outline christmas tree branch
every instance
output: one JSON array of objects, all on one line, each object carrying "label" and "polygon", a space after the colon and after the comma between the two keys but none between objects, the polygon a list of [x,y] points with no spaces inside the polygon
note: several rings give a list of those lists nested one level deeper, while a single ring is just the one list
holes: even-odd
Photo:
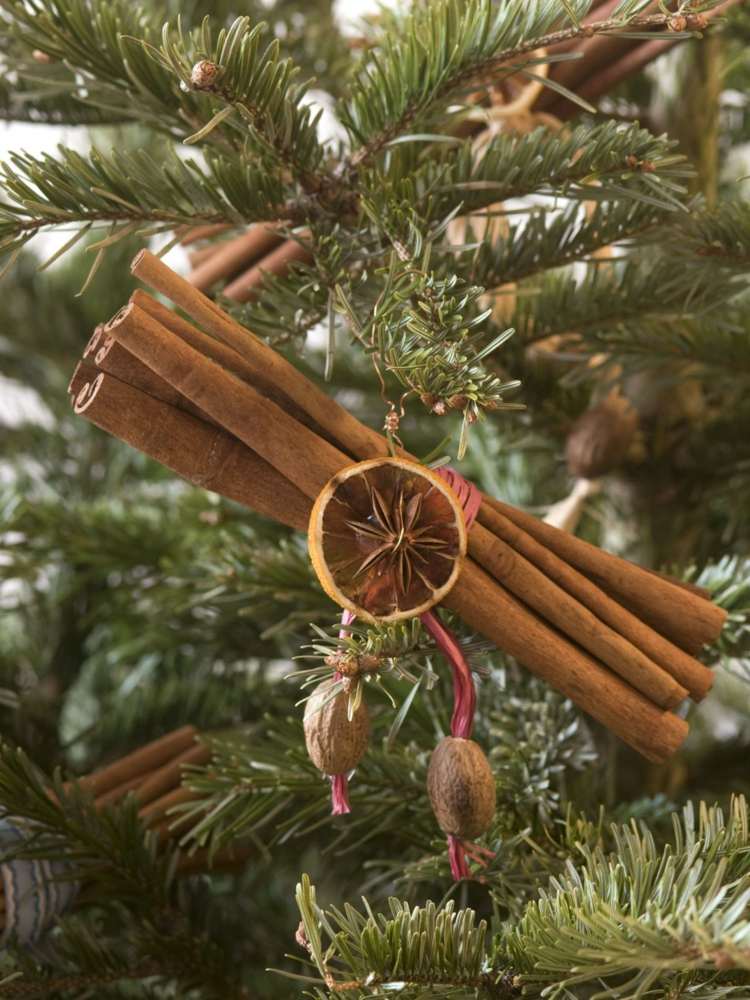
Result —
[{"label": "christmas tree branch", "polygon": [[510,346],[519,348],[557,333],[574,332],[585,341],[588,335],[601,336],[601,330],[613,329],[620,323],[650,318],[676,320],[705,316],[712,307],[725,303],[742,290],[743,284],[712,269],[676,268],[673,262],[663,257],[653,261],[644,256],[629,258],[617,269],[590,268],[584,280],[579,283],[565,273],[547,275],[524,289],[530,294],[519,295],[515,312],[509,321],[518,334]]},{"label": "christmas tree branch", "polygon": [[343,911],[336,908],[324,910],[317,905],[315,889],[306,875],[297,886],[296,896],[304,931],[302,938],[326,988],[333,995],[355,992],[360,996],[381,996],[383,991],[398,988],[401,996],[418,995],[429,989],[430,995],[450,997],[482,995],[508,999],[519,995],[508,967],[488,967],[486,942],[487,928],[485,921],[477,922],[475,912],[469,909],[456,910],[452,901],[439,908],[431,902],[422,907],[412,907],[395,899],[390,901],[390,916],[375,914],[367,906],[363,913],[348,905]]},{"label": "christmas tree branch", "polygon": [[7,200],[0,204],[0,247],[5,253],[19,249],[42,228],[78,225],[77,237],[81,239],[90,225],[110,223],[114,229],[107,238],[91,248],[102,248],[135,232],[160,232],[197,223],[241,222],[267,218],[284,210],[283,188],[272,178],[241,163],[225,161],[220,155],[209,157],[206,170],[192,160],[182,160],[171,150],[165,150],[159,159],[146,151],[106,155],[95,149],[85,156],[61,147],[58,160],[48,155],[13,154],[2,167],[2,182]]},{"label": "christmas tree branch", "polygon": [[[635,243],[642,243],[658,232],[667,220],[669,210],[662,210],[644,202],[598,202],[594,211],[586,219],[579,204],[568,205],[561,210],[533,210],[522,223],[507,225],[505,234],[490,223],[490,232],[464,260],[459,259],[457,269],[474,283],[490,288],[524,279],[536,274],[590,258],[600,248],[625,243],[628,249]],[[466,236],[466,241],[471,242],[471,227]]]},{"label": "christmas tree branch", "polygon": [[238,141],[246,142],[246,126],[250,126],[250,149],[244,148],[245,155],[254,150],[262,157],[278,160],[277,167],[288,170],[306,194],[322,197],[325,189],[331,187],[332,179],[321,167],[324,151],[317,137],[317,126],[320,115],[304,104],[307,87],[294,82],[299,70],[290,59],[282,59],[278,40],[262,47],[265,25],[252,26],[248,17],[235,19],[229,30],[222,30],[214,42],[207,20],[191,45],[179,31],[174,39],[165,28],[164,41],[158,57],[187,88],[209,95],[222,107],[189,142],[209,136],[213,125],[236,129]]},{"label": "christmas tree branch", "polygon": [[553,880],[549,892],[530,904],[523,918],[508,932],[503,945],[529,984],[554,984],[550,994],[554,996],[583,983],[612,984],[623,998],[634,998],[657,984],[666,990],[694,971],[716,976],[734,969],[750,970],[750,925],[745,914],[750,893],[750,815],[745,799],[735,797],[726,816],[720,808],[701,805],[697,815],[690,804],[674,818],[673,844],[660,848],[646,827],[628,826],[613,829],[613,853],[596,846],[581,848],[582,864]]},{"label": "christmas tree branch", "polygon": [[[417,13],[402,26],[402,36],[396,41],[387,38],[381,51],[363,68],[343,120],[359,146],[349,159],[349,170],[356,170],[379,154],[389,144],[426,120],[465,87],[497,82],[498,71],[513,74],[529,64],[520,57],[580,37],[623,32],[647,32],[670,29],[675,14],[663,13],[644,15],[632,12],[632,4],[622,3],[619,15],[584,25],[579,21],[591,5],[584,0],[563,5],[547,4],[526,5],[517,0],[497,10],[484,0],[459,7],[453,0],[445,0]],[[699,27],[703,22],[694,18],[694,11],[716,5],[683,3],[676,13],[688,15],[685,26]],[[571,26],[558,27],[561,21],[575,21]]]}]

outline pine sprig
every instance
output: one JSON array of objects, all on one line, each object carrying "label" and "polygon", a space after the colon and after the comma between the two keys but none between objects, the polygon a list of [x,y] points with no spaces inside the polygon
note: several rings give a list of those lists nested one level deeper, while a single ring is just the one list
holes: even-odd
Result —
[{"label": "pine sprig", "polygon": [[163,150],[160,157],[145,151],[107,155],[95,149],[86,156],[61,146],[57,159],[49,155],[12,154],[1,170],[6,199],[0,206],[0,250],[6,253],[17,251],[44,227],[79,225],[74,237],[81,240],[91,225],[111,223],[110,235],[91,248],[101,248],[134,233],[157,233],[198,222],[213,223],[232,222],[236,225],[278,213],[284,199],[282,186],[272,177],[243,163],[231,163],[218,155],[209,158],[207,170],[193,160],[182,160],[172,149]]},{"label": "pine sprig", "polygon": [[308,85],[297,84],[298,69],[289,58],[281,58],[279,40],[263,43],[268,28],[263,23],[253,26],[247,16],[236,19],[229,29],[222,29],[214,40],[211,23],[207,17],[191,41],[186,40],[179,26],[174,37],[165,27],[159,59],[181,82],[184,88],[211,95],[218,110],[198,132],[186,141],[193,142],[208,136],[215,125],[235,129],[240,140],[250,126],[250,145],[265,159],[278,160],[278,167],[289,170],[305,192],[320,196],[332,180],[322,168],[324,151],[316,135],[320,112],[314,113],[304,101]]},{"label": "pine sprig", "polygon": [[324,910],[317,904],[316,892],[307,876],[303,876],[296,895],[304,932],[305,945],[320,975],[320,981],[331,994],[347,993],[361,997],[379,997],[396,988],[401,995],[418,995],[427,990],[431,996],[459,998],[487,994],[505,1000],[518,995],[508,968],[488,966],[486,959],[487,924],[470,909],[457,910],[452,900],[440,908],[431,902],[420,908],[392,898],[389,914],[375,914],[366,906],[361,912],[348,905],[343,911],[334,907]]},{"label": "pine sprig", "polygon": [[688,806],[674,820],[674,843],[660,849],[649,831],[634,824],[613,830],[614,848],[611,854],[600,847],[582,847],[582,864],[554,880],[505,938],[507,952],[529,984],[550,984],[544,994],[559,998],[581,984],[601,984],[605,990],[595,995],[605,997],[609,986],[624,1000],[634,1000],[657,986],[666,991],[679,986],[685,989],[700,981],[706,997],[713,986],[719,996],[723,982],[733,986],[728,970],[746,970],[736,984],[750,985],[750,922],[745,915],[750,894],[750,815],[745,799],[733,799],[727,816],[718,808]]},{"label": "pine sprig", "polygon": [[[599,202],[588,218],[584,218],[580,204],[573,203],[560,210],[540,209],[532,213],[521,223],[507,225],[505,234],[498,235],[492,230],[464,260],[459,260],[459,269],[464,269],[472,282],[490,288],[524,279],[528,277],[579,261],[588,260],[598,249],[623,243],[630,249],[634,242],[641,244],[650,238],[652,243],[668,217],[668,212],[647,203],[624,201]],[[466,238],[470,244],[472,235],[470,228]]]},{"label": "pine sprig", "polygon": [[645,256],[625,259],[617,268],[591,268],[581,283],[565,272],[545,275],[519,295],[516,309],[511,320],[517,334],[512,346],[519,347],[558,333],[574,332],[585,340],[591,331],[596,338],[606,329],[616,329],[620,324],[645,318],[678,319],[705,317],[711,308],[725,302],[742,288],[731,276],[722,276],[711,269],[675,268],[667,258],[652,260]]}]

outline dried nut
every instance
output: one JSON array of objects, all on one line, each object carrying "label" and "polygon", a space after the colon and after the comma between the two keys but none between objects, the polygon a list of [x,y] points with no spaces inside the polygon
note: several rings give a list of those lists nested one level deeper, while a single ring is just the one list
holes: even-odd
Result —
[{"label": "dried nut", "polygon": [[576,421],[570,431],[566,442],[565,453],[569,471],[575,478],[594,479],[611,471],[621,464],[626,457],[637,427],[637,413],[623,397],[612,395],[587,411]]},{"label": "dried nut", "polygon": [[431,756],[427,778],[428,791],[434,814],[443,832],[462,839],[471,840],[479,836],[487,830],[495,813],[496,792],[494,778],[487,758],[479,745],[474,741],[456,737],[445,737],[438,745]]},{"label": "dried nut", "polygon": [[361,701],[352,719],[348,719],[348,695],[341,690],[332,697],[331,689],[337,682],[332,678],[327,678],[315,688],[306,704],[303,723],[307,750],[312,761],[319,770],[328,775],[344,774],[356,766],[367,749],[370,729],[369,716],[365,702]]}]

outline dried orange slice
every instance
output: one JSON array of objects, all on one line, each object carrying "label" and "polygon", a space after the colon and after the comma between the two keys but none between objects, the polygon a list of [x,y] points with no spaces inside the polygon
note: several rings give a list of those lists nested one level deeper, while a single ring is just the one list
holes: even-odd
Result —
[{"label": "dried orange slice", "polygon": [[414,462],[396,457],[364,461],[347,467],[331,479],[318,496],[311,513],[308,540],[312,562],[324,590],[334,601],[366,620],[391,621],[419,615],[443,599],[457,580],[466,550],[466,531],[462,506],[452,489],[434,472]]}]

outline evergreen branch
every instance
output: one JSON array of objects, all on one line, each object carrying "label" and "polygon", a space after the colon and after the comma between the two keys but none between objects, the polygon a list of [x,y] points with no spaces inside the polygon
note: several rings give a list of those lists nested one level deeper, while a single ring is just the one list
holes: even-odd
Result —
[{"label": "evergreen branch", "polygon": [[169,905],[174,859],[169,851],[157,851],[157,842],[153,834],[146,833],[138,821],[136,804],[128,803],[98,811],[90,797],[75,786],[66,788],[58,772],[53,778],[43,776],[22,751],[0,744],[0,803],[5,814],[26,820],[30,828],[29,839],[15,846],[6,856],[33,858],[42,857],[67,863],[66,879],[87,882],[86,896],[90,899],[119,899],[135,910],[158,913]]},{"label": "evergreen branch", "polygon": [[273,178],[242,163],[231,163],[219,155],[208,157],[207,172],[194,161],[181,159],[169,148],[160,160],[145,151],[107,155],[95,149],[85,156],[61,146],[58,158],[14,153],[2,167],[2,184],[6,200],[0,204],[0,251],[16,250],[45,227],[111,222],[115,229],[107,244],[144,228],[158,232],[198,222],[212,223],[253,221],[278,215],[283,203],[283,190]]},{"label": "evergreen branch", "polygon": [[290,59],[282,59],[278,39],[262,47],[266,26],[262,24],[252,27],[248,17],[239,17],[229,29],[222,29],[214,42],[210,22],[206,18],[192,45],[187,43],[180,30],[174,39],[165,28],[160,58],[185,86],[213,96],[238,114],[232,119],[219,112],[211,118],[243,132],[245,123],[250,126],[250,144],[257,147],[262,154],[277,159],[282,167],[287,169],[307,194],[321,197],[333,180],[321,168],[324,151],[317,138],[318,113],[314,114],[309,106],[304,104],[307,86],[293,82],[298,71]]},{"label": "evergreen branch", "polygon": [[[461,90],[497,77],[498,70],[510,74],[524,68],[523,55],[571,40],[600,34],[667,30],[674,14],[628,14],[626,7],[621,15],[583,25],[580,20],[590,7],[588,0],[580,0],[562,5],[556,2],[529,4],[516,0],[496,8],[487,0],[476,0],[459,6],[454,0],[443,0],[417,12],[407,20],[398,39],[386,38],[380,51],[372,56],[359,75],[354,94],[344,112],[343,121],[360,146],[349,159],[349,170],[356,170],[409,129],[421,125]],[[693,7],[684,3],[680,9],[689,14]],[[574,19],[573,26],[559,26]]]},{"label": "evergreen branch", "polygon": [[362,997],[379,997],[396,988],[403,997],[428,990],[431,996],[453,997],[483,995],[506,999],[520,995],[508,968],[487,966],[486,954],[487,924],[470,909],[456,910],[452,900],[440,907],[429,901],[424,907],[412,907],[395,899],[390,900],[390,915],[376,914],[368,907],[362,912],[351,908],[321,910],[316,901],[316,891],[305,874],[296,892],[306,946],[328,991],[335,995],[355,992]]},{"label": "evergreen branch", "polygon": [[624,126],[612,121],[594,125],[579,125],[570,132],[554,133],[540,127],[524,135],[505,132],[491,139],[478,157],[468,141],[420,156],[408,152],[406,147],[397,147],[390,153],[387,173],[374,169],[361,175],[369,198],[377,204],[394,201],[411,206],[418,218],[437,223],[460,205],[463,213],[477,212],[507,200],[545,194],[587,200],[640,200],[660,210],[676,209],[684,192],[683,181],[689,173],[683,157],[675,152],[675,143],[663,136],[657,137],[635,124]]},{"label": "evergreen branch", "polygon": [[[346,316],[357,338],[373,356],[376,367],[392,375],[406,390],[401,403],[411,394],[416,394],[428,408],[440,416],[453,409],[463,413],[463,427],[458,452],[459,459],[465,453],[468,427],[478,419],[482,410],[520,409],[521,405],[505,402],[504,395],[518,386],[518,381],[505,381],[483,367],[483,358],[509,338],[513,331],[506,331],[495,338],[490,345],[480,347],[481,334],[474,331],[488,318],[490,310],[479,311],[478,302],[483,289],[465,284],[455,275],[445,278],[429,268],[431,243],[424,243],[416,227],[397,213],[395,219],[379,217],[374,205],[365,204],[365,210],[394,246],[389,268],[383,269],[381,291],[367,318],[360,318],[342,288],[337,287],[338,307]],[[411,248],[404,245],[399,237],[403,228],[410,229]]]},{"label": "evergreen branch", "polygon": [[688,255],[700,258],[709,258],[713,264],[745,274],[750,273],[750,203],[745,201],[729,200],[719,205],[716,210],[692,215],[681,220],[676,235],[676,245],[681,255]]},{"label": "evergreen branch", "polygon": [[713,307],[724,304],[743,288],[730,274],[724,276],[706,268],[675,267],[667,258],[652,260],[644,255],[628,259],[616,268],[591,268],[580,283],[568,274],[550,274],[521,289],[515,311],[510,320],[518,335],[513,346],[519,348],[557,333],[575,332],[585,342],[588,337],[601,337],[604,330],[615,330],[619,324],[647,319],[682,320],[703,317]]},{"label": "evergreen branch", "polygon": [[[464,270],[468,280],[488,288],[518,281],[536,274],[589,258],[600,248],[647,237],[664,224],[669,212],[642,202],[598,202],[589,218],[583,218],[580,204],[573,203],[559,211],[542,209],[532,212],[523,223],[505,226],[497,235],[497,226],[490,224],[489,232],[466,261],[459,260],[459,269]],[[471,230],[465,239],[471,243]]]},{"label": "evergreen branch", "polygon": [[731,670],[745,663],[750,665],[750,560],[741,556],[726,556],[716,563],[705,565],[698,574],[694,569],[686,575],[711,591],[712,600],[728,612],[728,617],[720,636],[707,652],[709,659],[717,656]]},{"label": "evergreen branch", "polygon": [[700,983],[733,969],[750,970],[750,923],[745,916],[750,895],[750,813],[743,797],[733,799],[726,819],[720,808],[701,805],[697,818],[691,804],[674,818],[674,843],[659,850],[652,834],[645,827],[629,826],[613,828],[614,849],[610,854],[600,846],[581,846],[582,864],[551,881],[550,889],[529,905],[524,916],[504,937],[505,952],[529,984],[549,984],[548,996],[562,996],[579,984],[596,983],[615,990],[625,1000],[638,997],[657,985],[666,991],[684,975],[701,972]]},{"label": "evergreen branch", "polygon": [[586,332],[584,353],[590,357],[602,352],[621,363],[628,373],[659,368],[663,379],[707,378],[714,392],[720,380],[729,388],[738,389],[741,383],[750,379],[750,347],[747,336],[748,315],[740,305],[725,310],[722,316],[701,315],[696,319],[666,319],[656,316],[626,318],[616,325]]}]

